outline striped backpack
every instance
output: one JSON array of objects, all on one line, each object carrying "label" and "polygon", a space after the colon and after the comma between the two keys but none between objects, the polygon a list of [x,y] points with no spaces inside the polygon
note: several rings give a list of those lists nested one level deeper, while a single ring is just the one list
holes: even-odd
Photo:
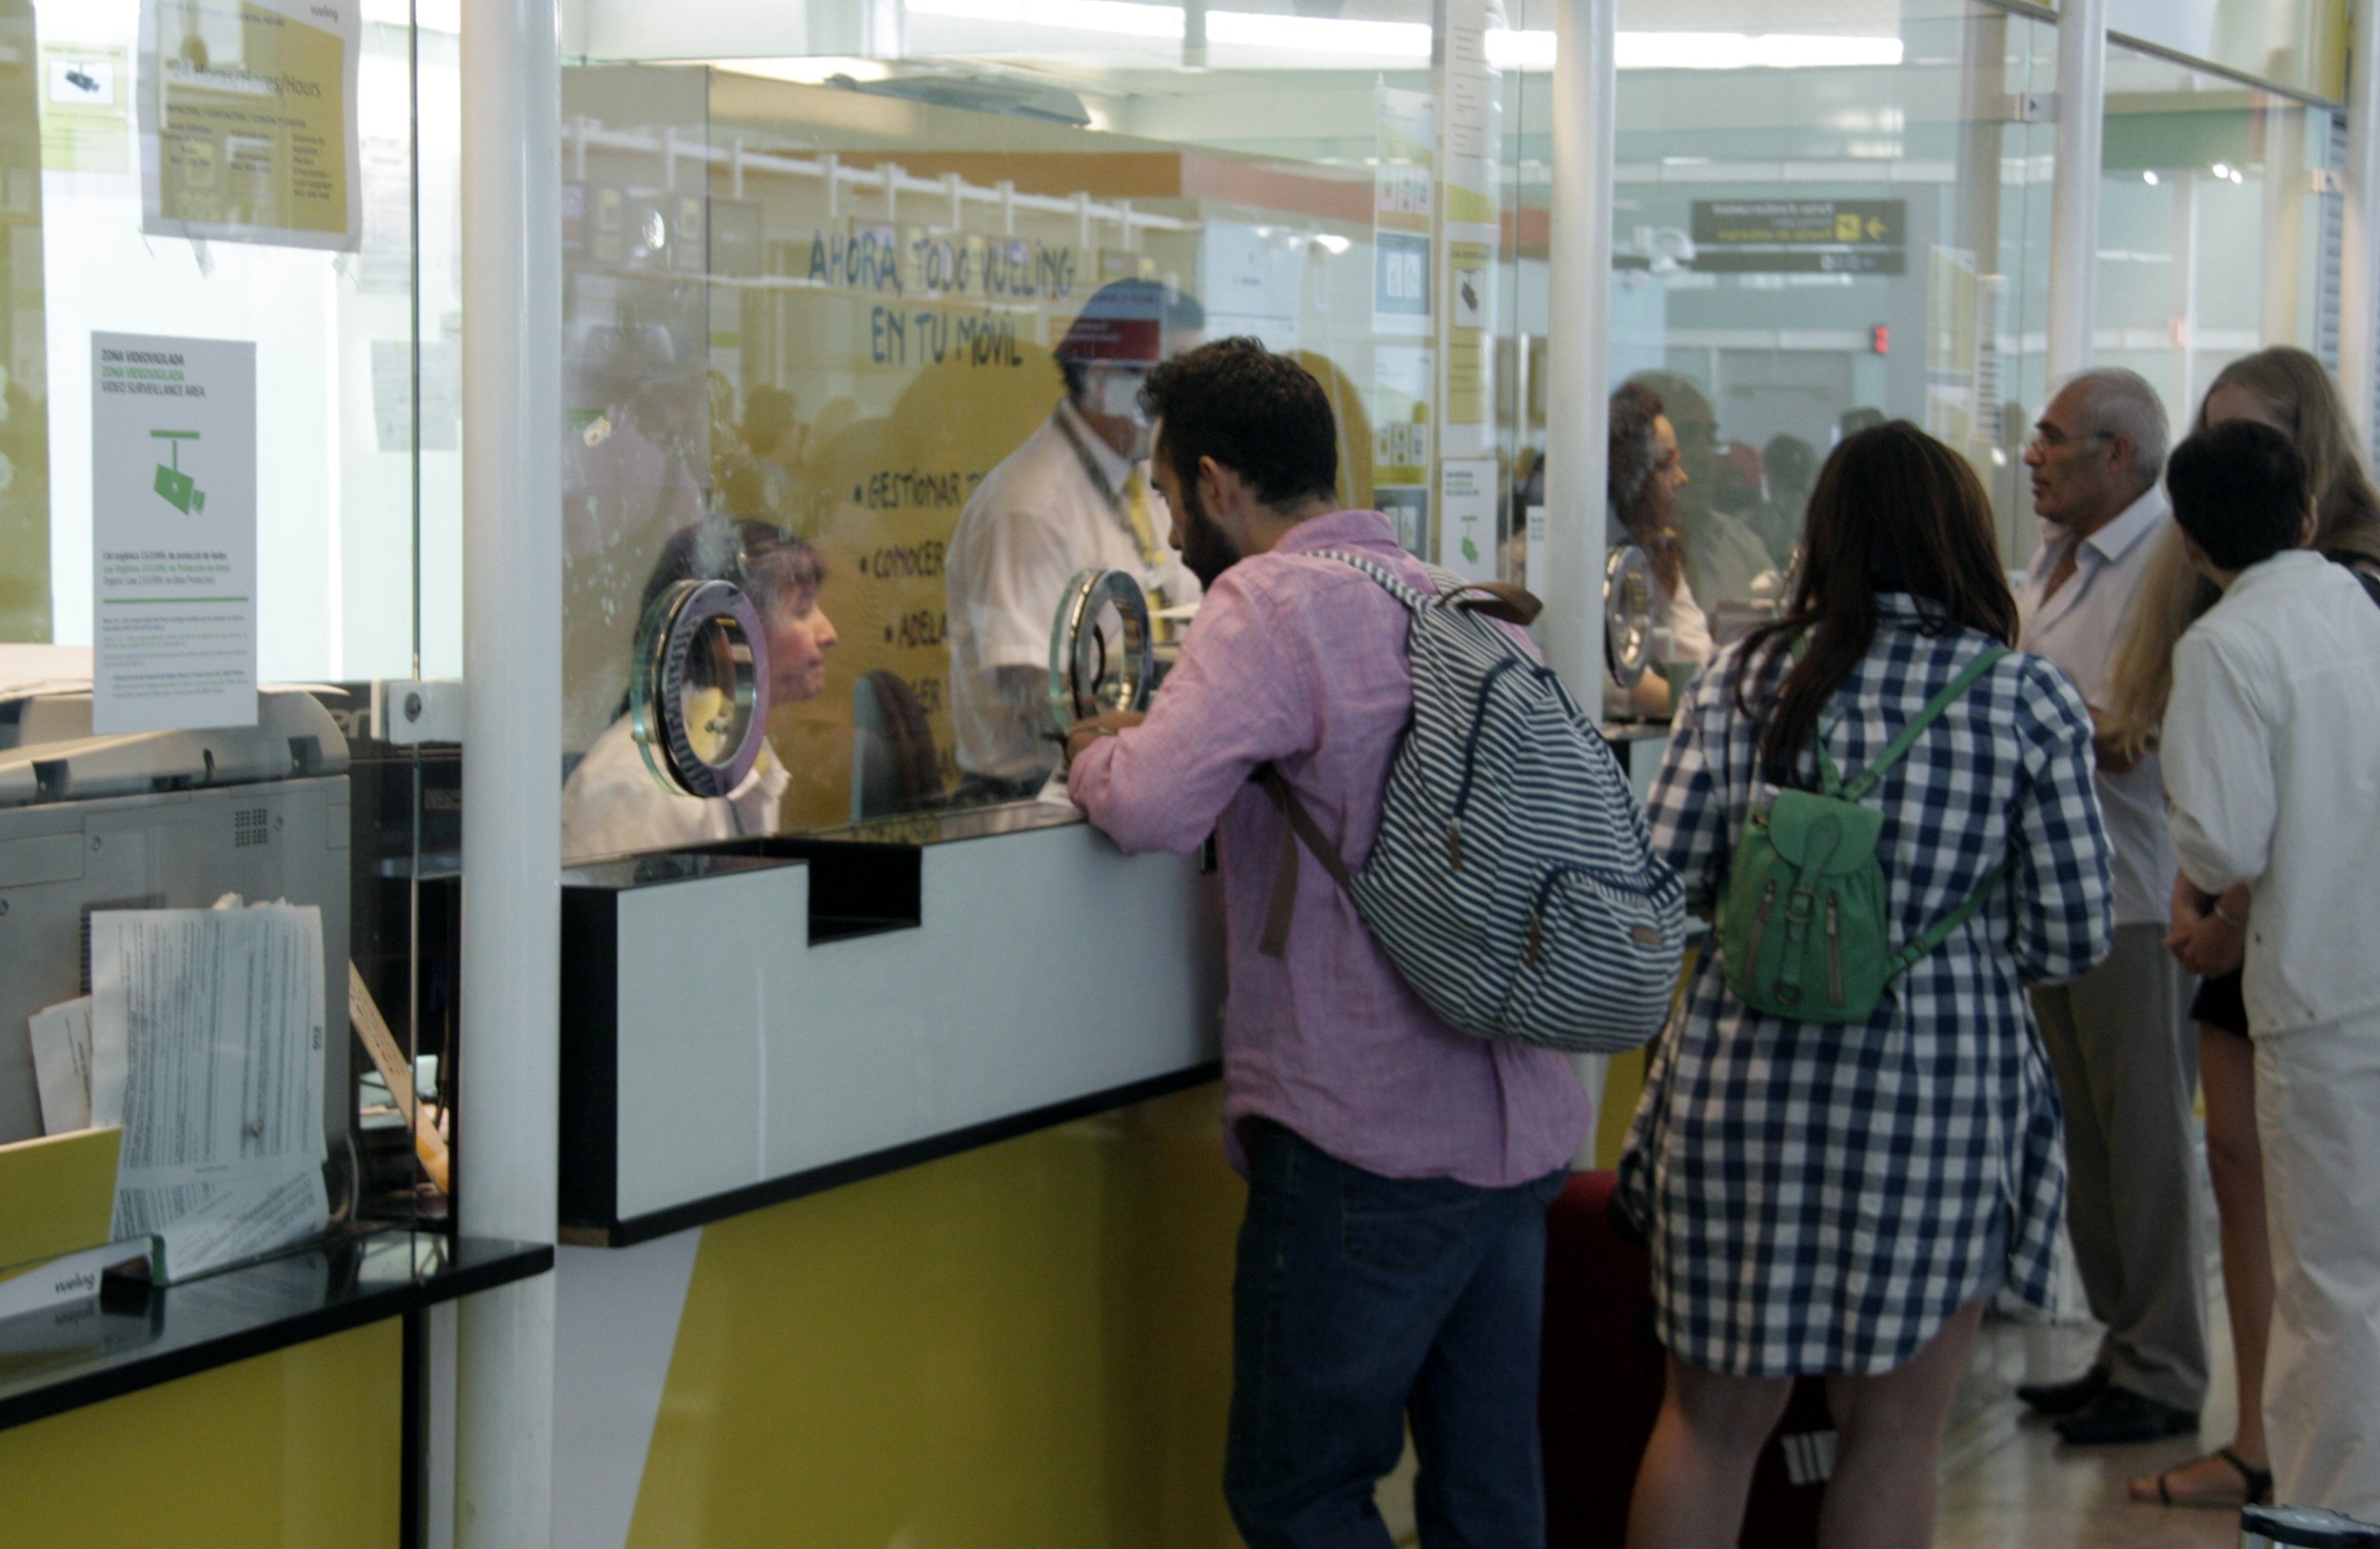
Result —
[{"label": "striped backpack", "polygon": [[1407,606],[1414,711],[1388,772],[1378,833],[1361,873],[1353,873],[1275,770],[1259,777],[1287,821],[1262,950],[1278,957],[1286,946],[1301,842],[1350,896],[1359,917],[1424,1003],[1448,1025],[1474,1036],[1574,1052],[1617,1052],[1645,1043],[1664,1023],[1680,965],[1684,934],[1683,888],[1675,873],[1652,853],[1646,819],[1611,750],[1556,677],[1493,621],[1528,624],[1541,606],[1523,589],[1432,572],[1441,593],[1427,598],[1372,561],[1335,550],[1324,555],[1360,569]]}]

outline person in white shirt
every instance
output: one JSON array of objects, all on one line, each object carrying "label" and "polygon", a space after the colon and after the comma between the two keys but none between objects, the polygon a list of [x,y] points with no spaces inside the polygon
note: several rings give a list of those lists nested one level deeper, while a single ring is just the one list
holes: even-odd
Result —
[{"label": "person in white shirt", "polygon": [[[2208,1380],[2208,1343],[2192,1115],[2196,1072],[2190,976],[2163,948],[2174,866],[2155,758],[2121,759],[2101,739],[2095,785],[2114,856],[2115,945],[2101,965],[2070,983],[2036,987],[2033,1003],[2064,1101],[2070,1177],[2069,1229],[2092,1314],[2108,1327],[2092,1365],[2078,1378],[2021,1385],[2020,1399],[2057,1420],[2060,1438],[2076,1445],[2135,1441],[2195,1432]],[[2167,512],[2157,483],[2167,447],[2167,416],[2152,388],[2134,372],[2099,368],[2069,381],[2045,407],[2024,455],[2044,541],[2015,590],[2023,624],[2019,646],[2056,662],[2096,712],[2104,705],[2109,670]]]},{"label": "person in white shirt", "polygon": [[1148,426],[1139,404],[1140,386],[1160,361],[1196,344],[1204,316],[1194,300],[1146,279],[1111,282],[1093,295],[1055,349],[1066,395],[1040,429],[987,474],[972,494],[952,537],[946,566],[956,754],[965,779],[954,799],[962,803],[1028,798],[1060,763],[1061,745],[1046,706],[1050,637],[1055,611],[1069,581],[1083,568],[1122,569],[1140,579],[1153,607],[1196,604],[1200,586],[1166,542],[1173,519],[1148,480]]},{"label": "person in white shirt", "polygon": [[[744,779],[724,797],[704,798],[668,788],[647,765],[625,710],[592,745],[567,779],[563,791],[563,859],[567,864],[600,856],[663,849],[774,831],[790,775],[766,744]],[[640,620],[669,586],[684,580],[721,578],[738,581],[751,597],[764,627],[769,671],[765,704],[782,705],[813,698],[823,689],[827,653],[837,643],[836,629],[818,600],[825,577],[823,560],[812,546],[765,522],[748,519],[694,523],[672,534],[649,575],[639,607]]]},{"label": "person in white shirt", "polygon": [[2276,1295],[2263,1399],[2277,1499],[2380,1520],[2380,952],[2373,951],[2374,904],[2380,904],[2380,611],[2350,571],[2310,550],[2317,522],[2305,463],[2280,431],[2247,420],[2206,429],[2176,449],[2169,486],[2192,562],[2224,595],[2178,642],[2161,746],[2172,831],[2185,876],[2208,894],[2246,884],[2254,895],[2244,965]]}]

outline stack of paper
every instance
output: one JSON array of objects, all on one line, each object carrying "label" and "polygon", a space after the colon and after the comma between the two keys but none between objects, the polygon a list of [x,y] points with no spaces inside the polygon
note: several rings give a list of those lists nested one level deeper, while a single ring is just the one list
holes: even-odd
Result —
[{"label": "stack of paper", "polygon": [[[249,1259],[315,1235],[327,1224],[322,1124],[326,1022],[320,910],[277,904],[246,908],[95,912],[92,916],[89,1122],[124,1128],[122,1165],[114,1201],[114,1236],[152,1238],[151,1277],[163,1283]],[[63,1011],[63,1042],[72,1047],[72,1013]]]}]

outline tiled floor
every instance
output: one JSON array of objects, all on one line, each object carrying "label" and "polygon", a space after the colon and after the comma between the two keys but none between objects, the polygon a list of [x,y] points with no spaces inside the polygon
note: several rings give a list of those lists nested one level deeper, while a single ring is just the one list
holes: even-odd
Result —
[{"label": "tiled floor", "polygon": [[[1956,1404],[1945,1442],[1937,1549],[2191,1549],[2238,1543],[2237,1512],[2134,1504],[2126,1498],[2125,1480],[2193,1457],[2202,1445],[2188,1439],[2132,1446],[2079,1449],[2061,1446],[2046,1422],[2028,1414],[2011,1391],[2018,1381],[2069,1375],[2086,1366],[2097,1337],[2093,1327],[2032,1325],[1996,1321],[1987,1325]],[[2215,1338],[2213,1387],[2205,1414],[2205,1446],[2229,1440],[2234,1411],[2232,1377],[2219,1300],[2210,1308]]]},{"label": "tiled floor", "polygon": [[[2076,1373],[2087,1364],[2097,1339],[2096,1326],[2032,1324],[1996,1321],[1986,1325],[1946,1433],[1936,1549],[2231,1549],[2238,1542],[2236,1511],[2170,1508],[2129,1501],[2126,1480],[2194,1457],[2203,1445],[2187,1439],[2134,1446],[2078,1449],[2062,1446],[2046,1421],[2030,1414],[2012,1393],[2018,1382]],[[2205,1447],[2229,1440],[2234,1411],[2232,1375],[2218,1290],[2209,1310],[2215,1340],[2213,1387],[2205,1414]],[[1402,1467],[1384,1482],[1378,1498],[1396,1544],[1416,1545],[1410,1498],[1413,1458],[1409,1447]]]}]

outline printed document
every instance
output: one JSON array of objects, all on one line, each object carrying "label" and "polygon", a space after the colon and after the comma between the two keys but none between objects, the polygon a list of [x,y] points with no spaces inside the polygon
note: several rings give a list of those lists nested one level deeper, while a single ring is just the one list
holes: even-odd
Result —
[{"label": "printed document", "polygon": [[257,1255],[320,1231],[328,1219],[322,1176],[326,1021],[321,922],[318,908],[279,904],[244,908],[95,912],[92,917],[91,1123],[125,1126],[113,1236],[155,1235],[157,1279],[175,1279]]}]

